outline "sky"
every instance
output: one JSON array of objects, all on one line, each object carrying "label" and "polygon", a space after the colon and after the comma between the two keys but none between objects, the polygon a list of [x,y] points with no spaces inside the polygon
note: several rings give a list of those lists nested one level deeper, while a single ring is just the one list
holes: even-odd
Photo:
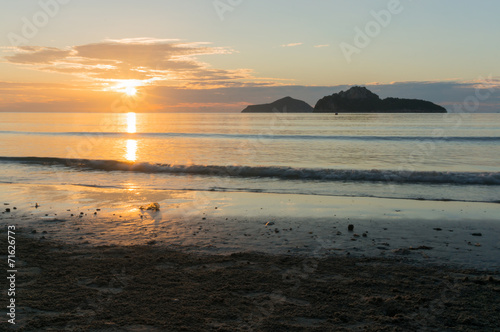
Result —
[{"label": "sky", "polygon": [[239,112],[249,104],[270,102],[286,96],[302,99],[313,106],[318,99],[356,85],[365,86],[382,97],[416,98],[429,100],[446,107],[449,111],[500,112],[500,41],[498,37],[500,2],[496,0],[470,1],[462,0],[234,0],[24,0],[20,1],[2,1],[0,15],[0,111],[83,112]]}]

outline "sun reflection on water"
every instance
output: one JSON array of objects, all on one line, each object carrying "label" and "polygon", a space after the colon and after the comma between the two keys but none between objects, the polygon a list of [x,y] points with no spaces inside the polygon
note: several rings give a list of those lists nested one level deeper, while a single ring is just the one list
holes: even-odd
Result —
[{"label": "sun reflection on water", "polygon": [[137,157],[137,140],[133,139],[128,139],[126,143],[126,153],[125,158],[129,161],[136,161]]},{"label": "sun reflection on water", "polygon": [[130,112],[131,113],[127,113],[127,132],[130,133],[136,133],[136,113]]}]

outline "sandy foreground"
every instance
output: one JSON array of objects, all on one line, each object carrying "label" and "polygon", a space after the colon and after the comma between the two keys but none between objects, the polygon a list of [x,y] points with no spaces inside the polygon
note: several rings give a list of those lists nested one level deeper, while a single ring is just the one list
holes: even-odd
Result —
[{"label": "sandy foreground", "polygon": [[[500,327],[500,273],[491,271],[463,270],[427,264],[413,264],[405,258],[382,258],[336,257],[316,258],[304,256],[257,254],[248,252],[228,255],[210,255],[181,252],[155,245],[133,246],[89,246],[75,245],[27,236],[27,230],[18,229],[16,235],[16,326],[6,323],[6,290],[8,286],[6,278],[2,278],[2,313],[1,330],[13,329],[23,331],[358,331],[492,331]],[[7,248],[6,229],[0,235],[0,247]]]}]

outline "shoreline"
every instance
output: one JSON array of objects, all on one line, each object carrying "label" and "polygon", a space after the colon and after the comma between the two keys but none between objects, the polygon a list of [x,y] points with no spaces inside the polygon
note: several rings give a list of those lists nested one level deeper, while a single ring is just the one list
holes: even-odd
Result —
[{"label": "shoreline", "polygon": [[[248,252],[219,255],[183,252],[152,245],[138,246],[87,246],[57,243],[47,240],[34,239],[19,232],[16,236],[16,255],[18,260],[17,291],[17,327],[24,331],[50,330],[159,331],[167,329],[171,331],[274,331],[278,330],[347,331],[355,329],[404,331],[428,329],[435,330],[485,330],[497,328],[500,324],[498,295],[500,291],[500,273],[435,266],[417,266],[402,258],[325,257],[321,258]],[[0,233],[0,246],[6,246],[6,234],[3,229]],[[2,281],[2,289],[6,288],[6,281]]]},{"label": "shoreline", "polygon": [[[197,192],[97,189],[89,188],[73,192],[66,187],[28,186],[10,187],[2,198],[4,203],[0,221],[1,226],[13,224],[23,228],[32,238],[93,247],[107,245],[127,246],[134,245],[150,245],[196,253],[228,255],[239,252],[261,252],[265,254],[288,254],[314,257],[341,256],[396,258],[404,258],[419,264],[433,264],[500,272],[500,223],[493,216],[500,212],[498,204],[413,201],[364,198],[244,193]],[[161,207],[159,212],[138,209],[147,202],[159,202]],[[348,225],[353,225],[354,229],[349,232]]]}]

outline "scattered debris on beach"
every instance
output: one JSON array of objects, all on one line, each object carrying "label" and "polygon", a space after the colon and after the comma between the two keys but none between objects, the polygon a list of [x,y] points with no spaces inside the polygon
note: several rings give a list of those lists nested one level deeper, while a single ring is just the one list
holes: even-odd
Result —
[{"label": "scattered debris on beach", "polygon": [[157,203],[155,202],[150,204],[146,207],[142,206],[139,207],[140,210],[144,210],[159,211],[160,209],[160,205]]}]

